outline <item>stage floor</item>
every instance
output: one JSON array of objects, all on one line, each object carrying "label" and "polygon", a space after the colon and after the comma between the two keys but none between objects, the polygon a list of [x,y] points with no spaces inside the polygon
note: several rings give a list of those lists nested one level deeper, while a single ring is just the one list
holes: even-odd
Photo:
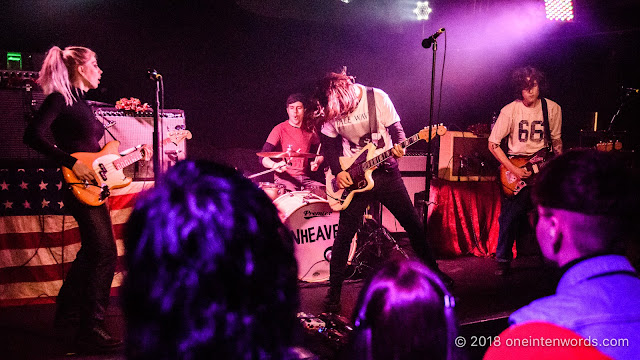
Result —
[{"label": "stage floor", "polygon": [[[468,337],[496,335],[507,326],[506,319],[510,313],[535,299],[552,293],[557,279],[554,272],[542,266],[540,258],[536,256],[529,256],[515,259],[513,273],[506,278],[495,275],[496,266],[492,258],[469,257],[441,260],[437,260],[441,268],[456,281],[452,291],[456,299],[456,313],[461,325],[460,334]],[[0,359],[66,359],[62,338],[51,328],[55,308],[54,304],[0,308]],[[322,313],[322,302],[327,290],[328,283],[306,283],[300,282],[301,306],[300,311],[316,315]],[[341,315],[350,319],[359,292],[363,285],[363,280],[350,280],[344,285],[342,297],[343,301]],[[124,319],[117,298],[114,298],[108,311],[107,324],[108,329],[118,336],[124,336]],[[125,359],[121,353],[101,356],[74,356],[73,359]],[[484,349],[479,348],[467,349],[471,359],[481,358]],[[328,349],[324,354],[331,358],[333,349]]]}]

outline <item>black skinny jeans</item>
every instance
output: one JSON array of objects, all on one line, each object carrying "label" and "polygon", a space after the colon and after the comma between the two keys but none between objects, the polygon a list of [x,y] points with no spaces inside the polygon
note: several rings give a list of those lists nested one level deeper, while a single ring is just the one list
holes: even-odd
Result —
[{"label": "black skinny jeans", "polygon": [[67,317],[77,313],[80,318],[80,325],[84,327],[91,327],[102,323],[109,303],[110,290],[116,266],[117,252],[109,211],[106,205],[96,206],[89,206],[81,203],[70,192],[66,190],[64,203],[78,223],[81,239],[81,246],[60,290],[57,299],[57,317]]},{"label": "black skinny jeans", "polygon": [[344,210],[340,212],[338,231],[333,246],[330,267],[330,286],[334,288],[340,288],[345,277],[345,273],[351,241],[362,223],[362,217],[367,205],[375,201],[379,201],[392,213],[408,234],[412,248],[418,257],[428,266],[436,271],[437,265],[427,241],[423,223],[419,217],[411,201],[397,166],[397,162],[393,161],[393,164],[374,171],[372,175],[374,182],[374,188],[368,191],[355,194],[349,206]]}]

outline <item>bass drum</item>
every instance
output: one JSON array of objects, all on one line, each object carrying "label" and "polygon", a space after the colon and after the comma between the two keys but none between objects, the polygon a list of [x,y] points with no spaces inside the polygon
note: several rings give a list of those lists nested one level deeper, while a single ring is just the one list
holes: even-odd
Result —
[{"label": "bass drum", "polygon": [[[279,211],[281,220],[291,232],[294,239],[295,256],[298,264],[298,278],[303,281],[310,282],[321,282],[329,279],[329,264],[331,249],[337,233],[339,218],[339,212],[333,211],[326,200],[308,191],[296,191],[282,195],[275,200],[274,204]],[[355,237],[351,244],[349,258],[351,262],[356,249],[356,242]]]}]

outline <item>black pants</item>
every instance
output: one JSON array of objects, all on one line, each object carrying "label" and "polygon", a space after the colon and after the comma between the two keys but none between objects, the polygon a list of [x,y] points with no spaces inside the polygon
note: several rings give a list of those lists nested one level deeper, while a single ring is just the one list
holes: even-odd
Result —
[{"label": "black pants", "polygon": [[330,286],[338,289],[344,280],[346,267],[351,241],[362,222],[362,217],[368,204],[375,201],[379,201],[392,213],[408,234],[412,248],[418,257],[427,265],[433,269],[437,269],[437,265],[427,241],[423,223],[412,204],[410,197],[403,182],[396,163],[383,169],[378,169],[373,172],[374,188],[368,191],[355,194],[349,206],[344,210],[340,212],[338,231],[333,246],[330,267]]},{"label": "black pants", "polygon": [[81,246],[61,288],[57,298],[57,317],[67,317],[74,313],[80,316],[80,326],[91,327],[104,321],[105,313],[109,303],[110,290],[116,266],[117,252],[109,211],[106,205],[94,207],[82,204],[68,190],[65,195],[64,203],[78,223],[81,239]]}]

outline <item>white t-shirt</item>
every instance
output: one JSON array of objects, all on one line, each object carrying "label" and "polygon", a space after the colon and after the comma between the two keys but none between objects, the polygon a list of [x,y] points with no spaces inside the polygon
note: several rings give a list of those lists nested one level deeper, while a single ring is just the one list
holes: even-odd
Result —
[{"label": "white t-shirt", "polygon": [[[504,137],[509,136],[508,141],[509,155],[524,155],[528,156],[534,154],[545,146],[542,105],[540,100],[533,108],[525,107],[521,100],[516,100],[503,107],[490,135],[488,141],[494,143],[500,144]],[[549,124],[551,139],[553,140],[560,139],[561,135],[562,118],[561,107],[553,101],[546,98],[549,117]]]},{"label": "white t-shirt", "polygon": [[[366,89],[363,85],[357,84],[362,92],[362,97],[356,109],[351,113],[343,118],[329,121],[323,124],[321,132],[328,137],[334,138],[342,135],[343,156],[351,157],[368,144],[371,140],[368,105]],[[390,134],[386,128],[392,124],[401,120],[395,109],[395,108],[388,95],[380,89],[374,88],[374,93],[376,113],[378,125],[378,132],[380,135],[378,142],[379,149],[375,152],[378,154],[389,149],[393,146]]]}]

